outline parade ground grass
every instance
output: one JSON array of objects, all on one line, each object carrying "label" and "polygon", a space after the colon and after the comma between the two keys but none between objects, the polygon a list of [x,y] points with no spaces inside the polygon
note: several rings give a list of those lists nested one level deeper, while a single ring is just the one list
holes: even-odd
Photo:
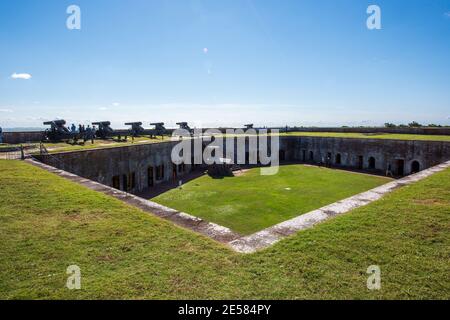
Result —
[{"label": "parade ground grass", "polygon": [[[450,299],[449,249],[450,245],[450,170],[443,171],[417,183],[396,190],[382,199],[298,233],[262,251],[250,255],[239,254],[210,239],[165,221],[103,194],[88,189],[23,162],[2,160],[0,166],[0,299]],[[66,270],[69,265],[78,265],[81,270],[81,290],[69,290],[66,286],[67,277]],[[367,267],[378,264],[381,271],[381,290],[369,290],[366,285],[368,276]]]},{"label": "parade ground grass", "polygon": [[277,175],[261,175],[258,167],[243,172],[237,171],[235,177],[227,177],[216,179],[206,175],[191,181],[178,188],[169,191],[151,200],[161,204],[227,227],[243,235],[247,235],[321,207],[373,188],[390,181],[388,178],[320,167],[301,165],[280,166]]}]

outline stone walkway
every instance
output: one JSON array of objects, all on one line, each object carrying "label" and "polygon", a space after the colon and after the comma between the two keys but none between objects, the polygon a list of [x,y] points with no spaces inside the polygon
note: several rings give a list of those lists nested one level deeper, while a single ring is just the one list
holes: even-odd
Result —
[{"label": "stone walkway", "polygon": [[197,217],[160,205],[156,203],[78,176],[31,159],[25,160],[36,166],[87,187],[93,190],[101,192],[123,201],[142,210],[204,235],[215,240],[226,244],[235,251],[241,253],[252,253],[270,246],[284,238],[306,229],[335,216],[346,213],[354,209],[368,204],[381,198],[386,194],[400,187],[411,184],[430,176],[435,173],[450,168],[450,161],[422,171],[416,174],[405,177],[329,205],[283,222],[248,236],[242,236],[225,227],[209,222]]}]

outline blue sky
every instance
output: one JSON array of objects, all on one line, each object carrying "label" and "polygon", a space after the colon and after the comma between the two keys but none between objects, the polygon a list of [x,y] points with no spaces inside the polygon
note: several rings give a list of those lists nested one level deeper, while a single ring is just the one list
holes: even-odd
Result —
[{"label": "blue sky", "polygon": [[[260,125],[379,125],[385,122],[406,122],[414,120],[425,123],[450,124],[450,0],[398,0],[392,1],[332,0],[90,0],[6,0],[0,2],[0,127],[42,127],[42,121],[57,118],[86,123],[96,120],[111,120],[116,127],[122,127],[124,122],[141,120],[147,127],[149,122],[164,121],[170,127],[179,121],[186,120],[197,126],[241,125],[250,122]],[[371,4],[380,5],[382,30],[368,30],[366,8]],[[81,30],[66,29],[67,7],[76,3],[81,9]],[[31,79],[14,79],[13,74],[30,74]]]}]

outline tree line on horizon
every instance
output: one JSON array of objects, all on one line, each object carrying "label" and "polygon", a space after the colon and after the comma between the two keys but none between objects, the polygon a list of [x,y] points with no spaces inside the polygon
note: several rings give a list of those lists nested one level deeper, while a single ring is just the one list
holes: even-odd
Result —
[{"label": "tree line on horizon", "polygon": [[406,125],[407,124],[401,124],[397,125],[393,123],[390,123],[388,122],[383,125],[387,128],[411,128],[430,127],[436,127],[440,128],[445,126],[435,124],[431,124],[425,125],[421,124],[416,121],[412,121],[412,122]]}]

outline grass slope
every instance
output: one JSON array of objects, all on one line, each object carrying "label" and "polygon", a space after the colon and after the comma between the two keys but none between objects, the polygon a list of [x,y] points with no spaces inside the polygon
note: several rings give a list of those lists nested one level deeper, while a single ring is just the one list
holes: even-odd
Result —
[{"label": "grass slope", "polygon": [[[439,173],[414,185],[405,187],[372,204],[335,218],[287,239],[268,249],[251,255],[240,255],[206,238],[175,226],[122,203],[19,161],[0,161],[0,299],[25,298],[77,299],[150,298],[188,299],[209,298],[285,299],[290,298],[346,299],[394,299],[427,298],[450,299],[449,247],[450,243],[450,170]],[[80,265],[82,274],[82,290],[71,291],[66,288],[66,267],[72,264]],[[373,264],[380,265],[382,273],[382,290],[370,292],[366,287],[367,267]]]},{"label": "grass slope", "polygon": [[317,137],[324,137],[347,138],[353,138],[376,139],[382,139],[405,140],[428,141],[445,141],[450,142],[450,135],[430,135],[408,134],[400,134],[378,133],[351,133],[329,132],[290,132],[288,133],[280,133],[281,136],[294,136]]},{"label": "grass slope", "polygon": [[166,136],[162,137],[158,136],[151,139],[150,137],[136,137],[133,142],[132,137],[128,137],[128,140],[125,142],[118,142],[114,140],[101,140],[99,139],[95,140],[93,145],[90,140],[87,141],[83,144],[78,144],[72,145],[65,142],[49,143],[44,143],[45,147],[46,147],[50,153],[85,150],[98,149],[110,148],[117,147],[128,146],[140,144],[146,144],[159,143],[165,141],[169,141],[171,138]]},{"label": "grass slope", "polygon": [[208,176],[203,176],[187,183],[180,189],[173,189],[151,200],[172,208],[194,215],[230,228],[235,231],[244,235],[250,234],[302,214],[370,189],[388,182],[387,178],[324,168],[300,165],[280,166],[278,174],[270,176],[261,176],[259,167],[252,169],[241,176],[214,179]]}]

